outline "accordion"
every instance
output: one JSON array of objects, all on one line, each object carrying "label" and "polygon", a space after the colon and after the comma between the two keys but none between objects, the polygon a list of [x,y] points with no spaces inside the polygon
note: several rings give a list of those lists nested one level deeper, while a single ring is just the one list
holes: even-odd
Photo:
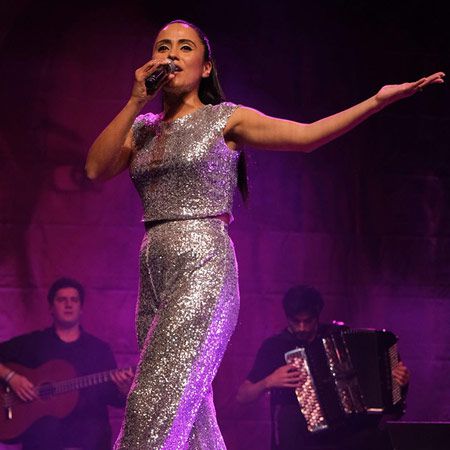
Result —
[{"label": "accordion", "polygon": [[337,428],[356,416],[369,413],[387,413],[401,401],[400,385],[392,378],[392,369],[398,362],[397,338],[393,333],[383,330],[351,330],[334,333],[324,339],[318,339],[305,348],[297,348],[285,354],[286,362],[295,365],[300,371],[304,382],[295,391],[302,413],[306,420],[308,431],[314,433],[324,430]]}]

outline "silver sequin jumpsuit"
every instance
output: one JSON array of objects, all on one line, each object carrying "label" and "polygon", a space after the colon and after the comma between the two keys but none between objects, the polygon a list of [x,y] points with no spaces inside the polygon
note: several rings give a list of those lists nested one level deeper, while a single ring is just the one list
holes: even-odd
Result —
[{"label": "silver sequin jumpsuit", "polygon": [[236,324],[239,306],[237,270],[233,244],[227,233],[227,225],[219,219],[211,217],[226,213],[231,214],[233,195],[237,182],[237,166],[238,152],[228,148],[224,141],[223,132],[228,119],[237,106],[229,102],[216,105],[207,105],[170,123],[163,123],[160,115],[148,114],[137,117],[132,129],[136,151],[130,166],[131,177],[142,199],[147,227],[140,251],[140,276],[139,297],[136,314],[137,333],[141,354],[136,377],[128,397],[124,423],[114,449],[127,450],[226,449],[217,423],[212,397],[211,384]]}]

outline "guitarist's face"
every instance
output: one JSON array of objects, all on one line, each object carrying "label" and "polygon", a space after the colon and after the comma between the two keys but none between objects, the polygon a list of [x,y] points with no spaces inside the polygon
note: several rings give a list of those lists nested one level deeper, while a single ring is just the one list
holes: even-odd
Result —
[{"label": "guitarist's face", "polygon": [[79,324],[81,312],[81,303],[78,291],[74,288],[68,287],[67,288],[63,288],[57,291],[51,309],[51,313],[53,317],[55,325],[58,325],[64,327],[71,327]]}]

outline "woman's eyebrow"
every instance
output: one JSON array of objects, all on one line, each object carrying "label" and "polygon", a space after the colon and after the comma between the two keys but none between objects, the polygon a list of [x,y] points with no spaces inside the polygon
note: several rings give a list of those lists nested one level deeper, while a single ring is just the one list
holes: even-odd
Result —
[{"label": "woman's eyebrow", "polygon": [[[197,46],[192,40],[188,39],[179,39],[178,42],[179,44],[188,43],[194,46],[194,47],[198,47]],[[163,44],[172,44],[172,40],[168,39],[163,39],[159,41],[154,45],[157,46]]]},{"label": "woman's eyebrow", "polygon": [[189,43],[196,47],[197,47],[196,45],[192,40],[188,39],[180,39],[179,41],[178,39],[178,43],[182,44],[183,43]]},{"label": "woman's eyebrow", "polygon": [[164,39],[162,40],[161,40],[157,42],[156,42],[155,46],[157,46],[161,44],[170,44],[171,42],[172,41],[168,39]]}]

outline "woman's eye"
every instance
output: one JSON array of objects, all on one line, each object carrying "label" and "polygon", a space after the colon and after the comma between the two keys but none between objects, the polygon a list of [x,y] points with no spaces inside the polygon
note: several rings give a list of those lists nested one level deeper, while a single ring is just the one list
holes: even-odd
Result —
[{"label": "woman's eye", "polygon": [[162,45],[157,48],[157,49],[159,52],[166,51],[168,50],[168,46],[166,45]]},{"label": "woman's eye", "polygon": [[187,45],[184,45],[180,48],[184,51],[191,51],[192,49],[191,47]]}]

